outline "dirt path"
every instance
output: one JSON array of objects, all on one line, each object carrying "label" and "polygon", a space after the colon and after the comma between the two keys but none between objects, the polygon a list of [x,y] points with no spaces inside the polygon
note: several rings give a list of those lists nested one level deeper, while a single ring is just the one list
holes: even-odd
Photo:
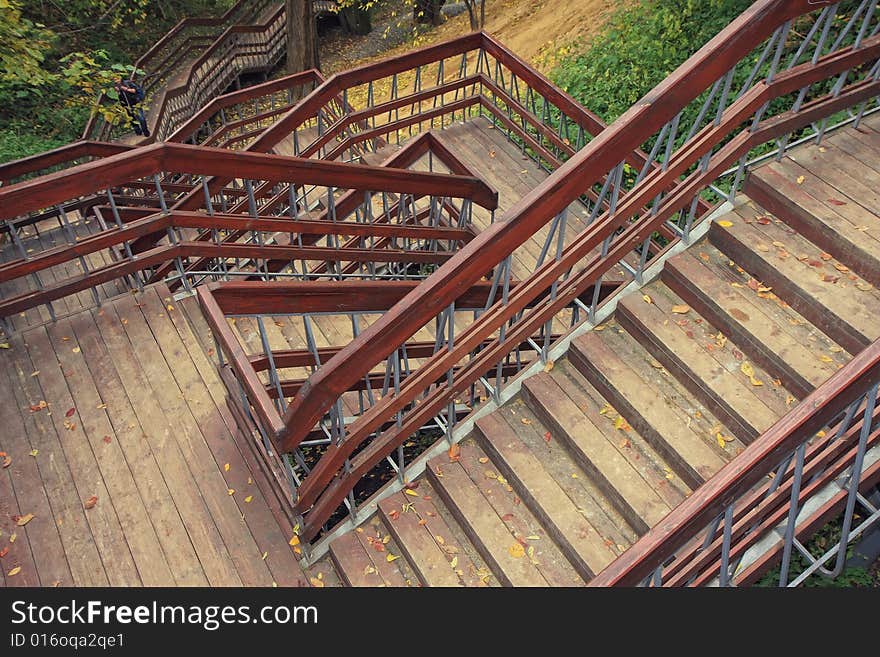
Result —
[{"label": "dirt path", "polygon": [[[579,41],[586,41],[601,28],[605,20],[616,7],[630,0],[486,0],[486,30],[498,39],[514,52],[544,73],[552,69],[558,55]],[[442,25],[420,35],[415,39],[400,43],[400,34],[392,26],[401,21],[401,13],[392,18],[388,10],[374,18],[374,31],[364,37],[349,37],[333,36],[327,41],[328,50],[322,50],[322,71],[331,74],[339,70],[410,50],[414,47],[425,45],[466,34],[471,30],[466,12],[450,18]],[[368,57],[350,58],[346,54],[372,51]],[[375,40],[381,40],[387,31],[389,48],[384,48]],[[368,47],[358,41],[372,40]],[[408,23],[409,15],[403,15],[402,19]]]}]

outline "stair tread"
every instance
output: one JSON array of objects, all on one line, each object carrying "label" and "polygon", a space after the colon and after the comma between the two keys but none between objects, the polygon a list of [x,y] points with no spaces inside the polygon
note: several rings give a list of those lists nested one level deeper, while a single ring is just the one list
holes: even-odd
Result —
[{"label": "stair tread", "polygon": [[[493,483],[497,486],[497,480],[485,478],[486,483],[476,484],[459,460],[452,463],[446,455],[429,461],[429,479],[449,509],[458,519],[462,527],[500,582],[507,586],[525,586],[572,585],[577,577],[572,569],[570,579],[557,579],[554,574],[553,564],[537,565],[513,546],[521,545],[517,540],[517,532],[513,527],[525,525],[529,533],[524,536],[540,535],[543,530],[538,522],[522,504],[516,504],[516,513],[508,512],[504,514],[505,520],[499,515],[496,505],[503,496],[495,493]],[[460,458],[474,460],[474,446],[459,444],[463,454]],[[483,488],[488,488],[491,492],[484,495]],[[487,471],[495,466],[485,465]],[[549,539],[544,535],[544,542],[549,543]],[[515,497],[510,490],[510,500]]]},{"label": "stair tread", "polygon": [[504,473],[510,483],[537,516],[542,519],[544,527],[562,548],[581,576],[588,579],[594,576],[618,555],[607,544],[614,543],[601,535],[587,520],[584,513],[568,496],[559,484],[543,467],[540,462],[517,435],[519,429],[512,426],[501,413],[495,412],[476,421],[477,430],[484,436],[481,443],[494,464]]},{"label": "stair tread", "polygon": [[414,586],[418,583],[395,541],[377,513],[356,528],[353,532],[369,557],[373,567],[382,580],[385,586],[394,587]]},{"label": "stair tread", "polygon": [[[379,509],[387,526],[422,583],[427,586],[484,586],[477,567],[457,544],[449,527],[436,511],[432,500],[426,500],[422,486],[427,487],[427,482],[422,481],[415,497],[400,491],[379,502]],[[456,557],[455,567],[451,564]]]},{"label": "stair tread", "polygon": [[[790,229],[785,228],[772,221],[767,226],[756,222],[759,212],[746,204],[740,204],[730,220],[732,226],[723,226],[714,221],[710,229],[710,238],[713,243],[769,286],[774,287],[774,292],[850,352],[857,352],[880,335],[880,324],[875,320],[880,308],[880,299],[872,287],[854,274],[837,270],[833,259],[823,258],[821,250]],[[779,259],[770,245],[774,242],[780,242],[793,257]],[[859,283],[870,287],[856,295],[840,292],[846,290],[852,292]]]},{"label": "stair tread", "polygon": [[342,580],[349,586],[368,587],[380,587],[385,585],[380,574],[376,571],[371,559],[356,535],[357,531],[344,533],[330,543],[329,550],[337,572]]},{"label": "stair tread", "polygon": [[[311,565],[303,569],[304,574],[308,577],[312,586],[327,587],[341,587],[345,584],[340,578],[333,564],[332,555],[328,552]],[[318,585],[314,582],[320,582]]]},{"label": "stair tread", "polygon": [[880,212],[880,174],[860,162],[833,144],[828,144],[818,148],[793,149],[786,154],[787,158],[810,170],[820,173],[822,179],[863,207],[874,213]]},{"label": "stair tread", "polygon": [[603,536],[614,544],[614,548],[621,552],[638,539],[638,535],[595,482],[586,474],[558,439],[546,440],[547,430],[541,420],[523,399],[522,395],[518,395],[496,411],[513,427],[518,436],[577,507],[591,525]]},{"label": "stair tread", "polygon": [[858,160],[861,164],[880,173],[880,161],[878,161],[876,153],[880,147],[880,134],[863,123],[860,127],[849,130],[838,130],[827,136],[823,142],[824,147],[831,144],[841,149]]},{"label": "stair tread", "polygon": [[553,435],[564,440],[569,449],[581,456],[578,460],[587,473],[607,494],[620,499],[617,503],[618,509],[640,533],[644,533],[662,519],[669,511],[669,507],[622,453],[623,449],[619,444],[620,439],[613,443],[603,432],[598,429],[568,393],[572,382],[557,373],[555,369],[550,373],[541,373],[526,380],[523,384],[533,408],[542,418],[547,417],[544,423]]},{"label": "stair tread", "polygon": [[[826,361],[819,358],[819,353],[787,331],[788,320],[768,313],[767,299],[762,299],[744,283],[737,283],[740,287],[733,286],[730,281],[717,276],[697,254],[685,252],[670,259],[664,266],[663,277],[667,285],[693,305],[695,300],[699,306],[698,310],[709,313],[714,325],[726,336],[730,337],[752,359],[775,360],[784,381],[797,381],[798,397],[820,385],[837,370],[834,359],[825,355]],[[750,297],[766,303],[753,304]],[[702,249],[703,244],[697,244],[694,249]],[[685,297],[684,289],[690,293]],[[840,354],[843,349],[836,347]],[[708,259],[709,255],[701,251]]]},{"label": "stair tread", "polygon": [[[678,377],[705,404],[719,409],[716,413],[740,439],[750,441],[773,424],[786,409],[784,394],[778,397],[769,379],[776,377],[769,375],[745,359],[741,351],[728,341],[721,346],[716,339],[718,331],[679,298],[664,283],[657,281],[643,289],[643,295],[629,295],[621,300],[618,306],[618,322],[627,329],[632,322],[639,331],[633,334],[643,336],[640,340],[667,369]],[[746,363],[752,366],[755,378],[762,385],[753,386],[740,368]],[[681,313],[671,312],[676,307],[687,312]],[[645,302],[645,295],[651,299],[651,303]]]},{"label": "stair tread", "polygon": [[652,386],[631,368],[605,340],[603,332],[592,331],[573,339],[569,360],[607,398],[626,421],[651,443],[673,470],[693,489],[717,472],[727,462],[717,447],[693,431],[689,425],[690,417],[659,389]]}]

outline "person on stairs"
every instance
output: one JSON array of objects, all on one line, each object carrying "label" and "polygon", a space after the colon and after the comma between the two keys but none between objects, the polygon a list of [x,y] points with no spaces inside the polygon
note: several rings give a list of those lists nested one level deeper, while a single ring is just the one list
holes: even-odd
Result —
[{"label": "person on stairs", "polygon": [[130,119],[132,128],[137,135],[150,136],[143,109],[139,104],[144,100],[145,94],[143,88],[133,80],[128,78],[124,79],[120,78],[115,85],[119,101],[125,108]]}]

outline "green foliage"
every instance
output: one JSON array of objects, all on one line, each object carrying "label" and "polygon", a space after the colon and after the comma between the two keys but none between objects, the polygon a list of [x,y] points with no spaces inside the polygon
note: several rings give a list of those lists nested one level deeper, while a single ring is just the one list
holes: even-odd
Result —
[{"label": "green foliage", "polygon": [[612,122],[730,22],[752,4],[752,0],[643,0],[637,4],[622,8],[612,16],[601,34],[595,38],[587,49],[574,53],[563,50],[556,69],[550,76],[556,83],[608,123]]},{"label": "green foliage", "polygon": [[55,35],[40,24],[23,17],[18,3],[13,0],[0,0],[0,82],[5,84],[24,83],[38,87],[51,81],[51,75],[42,68],[45,58],[45,53],[51,46]]}]

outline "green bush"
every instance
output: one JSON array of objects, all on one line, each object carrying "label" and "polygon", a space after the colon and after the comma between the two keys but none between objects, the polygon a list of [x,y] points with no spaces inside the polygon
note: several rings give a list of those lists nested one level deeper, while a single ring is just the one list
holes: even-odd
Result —
[{"label": "green bush", "polygon": [[562,88],[608,123],[612,122],[691,55],[752,4],[752,0],[642,0],[635,4],[622,7],[611,17],[603,30],[586,49],[562,57],[550,77]]}]

